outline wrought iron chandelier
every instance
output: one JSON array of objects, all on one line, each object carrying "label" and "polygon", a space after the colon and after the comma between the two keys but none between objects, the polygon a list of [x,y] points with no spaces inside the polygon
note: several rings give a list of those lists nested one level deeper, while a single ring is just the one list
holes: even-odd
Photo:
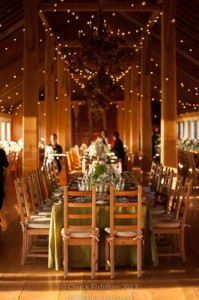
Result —
[{"label": "wrought iron chandelier", "polygon": [[133,59],[133,50],[125,45],[125,40],[118,35],[114,35],[111,29],[104,21],[101,9],[98,14],[98,22],[97,26],[87,32],[89,33],[83,33],[79,31],[77,43],[81,45],[74,53],[66,54],[66,59],[71,73],[76,74],[87,74],[87,82],[84,88],[86,100],[89,104],[89,110],[97,116],[110,107],[110,103],[114,100],[114,96],[118,90],[115,78],[125,72],[130,66]]}]

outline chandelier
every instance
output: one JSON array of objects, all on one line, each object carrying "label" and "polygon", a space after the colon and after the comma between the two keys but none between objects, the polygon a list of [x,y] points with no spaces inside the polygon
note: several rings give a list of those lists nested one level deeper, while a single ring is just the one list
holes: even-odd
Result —
[{"label": "chandelier", "polygon": [[114,35],[110,27],[106,25],[103,18],[102,11],[99,11],[98,16],[98,25],[86,33],[79,31],[77,41],[80,46],[74,53],[66,54],[66,59],[70,70],[74,75],[78,74],[86,74],[87,78],[87,82],[84,89],[84,95],[89,106],[91,112],[98,116],[110,107],[110,105],[119,89],[119,87],[116,83],[116,78],[120,76],[130,67],[133,59],[133,50],[125,45],[125,40],[118,35]]}]

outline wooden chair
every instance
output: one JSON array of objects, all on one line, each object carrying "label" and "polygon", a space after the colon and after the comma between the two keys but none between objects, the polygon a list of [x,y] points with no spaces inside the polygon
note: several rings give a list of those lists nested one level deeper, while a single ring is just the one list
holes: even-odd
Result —
[{"label": "wooden chair", "polygon": [[160,206],[158,207],[149,207],[150,211],[150,214],[153,220],[154,219],[169,218],[169,219],[174,218],[178,219],[178,209],[180,202],[180,197],[182,193],[184,187],[183,186],[183,182],[184,178],[182,176],[178,175],[176,179],[175,185],[173,189],[171,189],[169,200],[168,199],[166,210]]},{"label": "wooden chair", "polygon": [[[68,247],[72,245],[80,246],[89,245],[91,246],[91,279],[95,279],[95,272],[98,268],[98,244],[99,230],[96,226],[96,187],[94,186],[92,187],[92,191],[69,191],[67,185],[64,188],[64,227],[62,231],[64,250],[64,263],[64,278],[68,278],[68,259],[69,261],[68,252]],[[90,199],[84,202],[70,202],[70,197],[79,197],[83,199],[85,197],[90,197]],[[77,220],[81,221],[77,224]]]},{"label": "wooden chair", "polygon": [[76,158],[76,156],[74,152],[72,151],[74,150],[69,150],[71,151],[66,152],[66,156],[68,164],[69,172],[71,173],[75,173],[82,172],[82,166],[80,165],[79,164]]},{"label": "wooden chair", "polygon": [[52,174],[52,175],[54,178],[55,183],[56,187],[57,188],[61,187],[61,184],[59,174],[58,166],[55,160],[53,161],[52,162],[50,166]]},{"label": "wooden chair", "polygon": [[17,198],[20,213],[22,230],[23,236],[22,255],[21,264],[24,265],[27,258],[30,257],[48,257],[48,242],[47,244],[48,239],[45,239],[45,243],[41,243],[39,239],[42,236],[48,237],[49,233],[50,221],[45,219],[46,218],[41,218],[31,219],[31,215],[28,211],[23,192],[22,184],[19,178],[14,181]]},{"label": "wooden chair", "polygon": [[193,177],[193,186],[196,187],[199,185],[199,168],[197,168],[196,163],[194,156],[194,153],[192,152],[188,152],[189,169],[189,174],[192,179]]},{"label": "wooden chair", "polygon": [[36,168],[35,171],[38,183],[39,188],[42,201],[42,203],[44,203],[48,196],[47,192],[47,188],[44,181],[44,175],[42,174],[43,172],[40,168]]},{"label": "wooden chair", "polygon": [[157,171],[161,168],[159,167],[161,167],[163,166],[155,161],[152,161],[151,168],[149,175],[148,186],[149,186],[151,191],[155,190],[154,189],[155,179]]},{"label": "wooden chair", "polygon": [[172,218],[178,219],[179,217],[179,212],[181,201],[181,199],[180,198],[183,192],[184,186],[183,187],[184,182],[184,178],[182,176],[178,175],[176,179],[175,186],[173,190],[171,190],[171,201],[168,201],[167,212]]},{"label": "wooden chair", "polygon": [[48,205],[46,204],[42,204],[42,202],[38,192],[38,187],[37,187],[35,182],[34,182],[32,177],[33,173],[31,171],[31,173],[21,178],[22,188],[24,196],[24,198],[27,204],[27,207],[29,204],[31,217],[32,218],[44,216],[47,218],[50,218],[51,214],[52,204]]},{"label": "wooden chair", "polygon": [[82,170],[80,156],[79,158],[78,152],[75,147],[70,147],[69,152],[70,157],[72,165],[72,167],[73,169]]},{"label": "wooden chair", "polygon": [[110,162],[111,166],[113,167],[115,171],[121,174],[122,172],[122,161],[119,157],[119,159],[114,161],[115,162]]},{"label": "wooden chair", "polygon": [[45,165],[44,167],[43,165],[42,176],[43,181],[46,191],[47,197],[50,198],[55,187],[52,183],[51,185],[51,177],[49,171],[49,169],[47,165]]},{"label": "wooden chair", "polygon": [[[157,220],[153,221],[153,232],[156,238],[158,252],[158,256],[163,257],[163,256],[170,257],[176,256],[181,258],[184,264],[186,260],[185,256],[184,233],[186,224],[186,220],[187,212],[189,205],[189,198],[192,188],[193,180],[189,178],[186,178],[183,190],[181,195],[180,204],[178,210],[176,213],[176,217],[172,219],[162,220],[157,221]],[[174,242],[174,237],[177,237],[177,246]],[[162,243],[161,236],[163,239],[164,243]]]},{"label": "wooden chair", "polygon": [[[139,184],[137,191],[114,191],[113,186],[110,186],[110,227],[105,228],[106,235],[105,240],[105,252],[106,266],[106,270],[108,270],[110,265],[110,276],[112,280],[115,276],[115,261],[114,256],[115,246],[125,246],[129,245],[137,247],[137,276],[141,278],[142,262],[142,212],[142,188]],[[132,197],[136,197],[135,201],[123,202],[116,202],[115,196],[122,197]],[[129,219],[130,225],[126,225]]]},{"label": "wooden chair", "polygon": [[174,171],[172,169],[168,168],[166,168],[164,172],[162,172],[159,185],[158,188],[155,193],[155,199],[154,206],[159,205],[163,206],[164,211],[166,212],[166,211],[170,197],[173,180],[174,175]]}]

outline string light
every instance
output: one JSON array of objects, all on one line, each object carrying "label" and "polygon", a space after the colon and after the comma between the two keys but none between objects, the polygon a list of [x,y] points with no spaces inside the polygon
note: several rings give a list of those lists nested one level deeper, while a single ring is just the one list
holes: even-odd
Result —
[{"label": "string light", "polygon": [[[77,13],[73,12],[69,9],[67,11],[69,17],[68,21],[71,22],[73,16],[73,20],[77,20],[79,19],[79,15]],[[190,94],[194,92],[195,97],[198,97],[198,91],[197,87],[192,88],[184,86],[184,82],[183,84],[182,82],[183,86],[179,87],[180,88],[186,88],[187,92],[190,93]],[[11,74],[10,79],[10,80],[8,79],[9,84],[10,85],[6,84],[6,88],[12,86],[12,81],[11,81],[12,78],[16,80],[18,78],[19,78],[18,74],[14,75]],[[187,102],[189,107],[194,107],[194,110],[197,106],[198,108],[197,101],[193,104],[193,99],[191,99],[191,100]],[[118,28],[118,32],[122,35],[129,35],[132,33],[128,31],[126,32]],[[119,81],[123,79],[125,75],[125,73],[118,76],[117,77],[113,79],[118,82]],[[87,73],[83,75],[85,79],[90,78],[89,76],[94,76],[93,74],[89,74]],[[55,11],[53,12],[57,13],[56,7],[57,8],[58,7],[58,3],[52,3],[53,6],[54,4]],[[138,34],[143,31],[143,27],[142,27],[138,30],[136,30],[136,34],[137,32]],[[84,85],[83,80],[81,83],[79,80],[78,85],[81,87],[85,86]],[[190,52],[188,53],[193,53],[194,49],[191,48],[186,50]],[[146,26],[148,29],[151,23],[151,22],[150,19]],[[52,32],[52,28],[48,28],[48,32],[49,31],[52,36],[53,34]],[[140,5],[146,5],[146,1],[142,1]],[[185,45],[184,39],[180,39],[180,43],[182,44],[184,43]],[[171,22],[175,24],[176,19],[172,19]],[[9,47],[4,47],[5,51],[9,50]],[[155,71],[151,70],[151,75],[154,75]],[[17,42],[17,38],[12,38],[13,41]],[[90,19],[94,19],[94,14],[92,14]],[[40,43],[42,43],[44,39],[39,39]],[[158,68],[159,64],[157,63],[155,64],[156,68]],[[44,70],[41,70],[42,74],[46,74]],[[166,82],[170,80],[170,78],[165,78]],[[15,96],[19,96],[20,94],[18,91]],[[115,12],[113,12],[111,16],[115,16]],[[80,70],[80,74],[84,74],[81,71],[83,70]],[[135,49],[137,46],[135,43],[134,45]],[[154,21],[157,22],[159,18],[158,18]],[[64,2],[64,0],[60,0],[60,2]],[[133,7],[134,5],[132,2],[131,6]],[[25,30],[23,27],[22,31],[24,32]],[[144,40],[144,36],[140,39]],[[2,24],[0,24],[0,27],[2,27]],[[57,38],[61,39],[61,36]],[[23,71],[23,68],[21,68],[21,71]],[[141,74],[140,70],[138,74]],[[22,92],[21,94],[21,98],[22,98]],[[161,11],[160,16],[162,13]],[[184,103],[186,103],[185,100]]]}]

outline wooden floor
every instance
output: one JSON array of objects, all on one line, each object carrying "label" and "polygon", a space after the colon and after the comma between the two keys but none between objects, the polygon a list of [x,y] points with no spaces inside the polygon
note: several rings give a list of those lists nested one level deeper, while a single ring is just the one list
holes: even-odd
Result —
[{"label": "wooden floor", "polygon": [[191,225],[191,228],[186,227],[186,244],[187,264],[183,265],[178,259],[173,258],[169,260],[161,259],[159,267],[147,266],[143,267],[143,277],[137,280],[135,269],[118,269],[116,275],[118,279],[112,280],[109,279],[109,274],[100,269],[96,279],[91,282],[89,270],[72,270],[68,280],[63,280],[63,272],[52,270],[47,268],[47,259],[43,258],[28,259],[26,265],[20,266],[22,239],[21,228],[14,188],[6,188],[6,197],[1,214],[0,260],[0,299],[32,299],[36,300],[43,299],[54,300],[69,299],[80,300],[78,299],[93,300],[121,299],[152,300],[194,300],[199,299],[199,189],[192,192],[191,205],[189,210],[187,223]]}]

